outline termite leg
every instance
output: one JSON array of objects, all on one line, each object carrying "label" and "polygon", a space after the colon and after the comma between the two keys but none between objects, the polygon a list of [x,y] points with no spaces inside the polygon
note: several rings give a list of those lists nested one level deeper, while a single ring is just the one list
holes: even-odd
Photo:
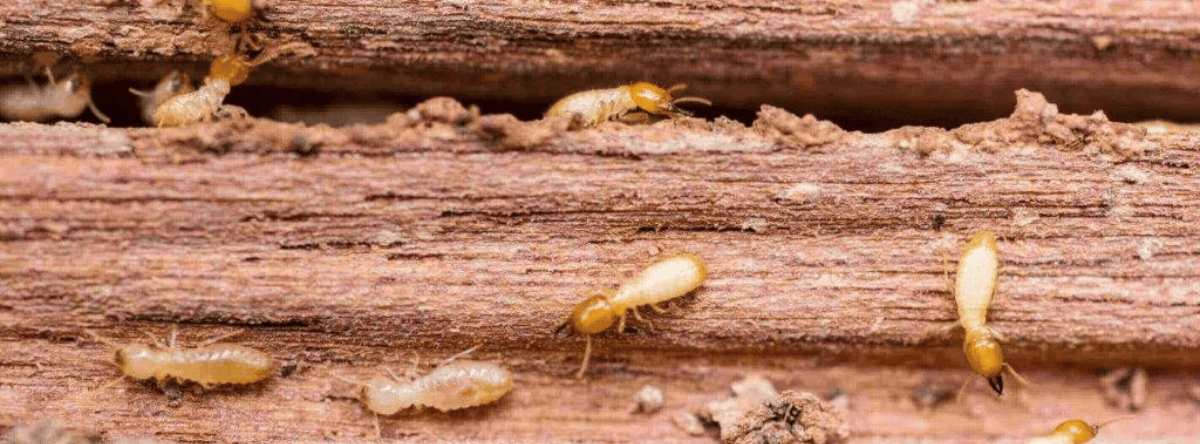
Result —
[{"label": "termite leg", "polygon": [[175,348],[179,342],[177,340],[178,336],[178,328],[177,324],[172,324],[169,335],[169,344],[170,348]]},{"label": "termite leg", "polygon": [[626,313],[622,313],[619,319],[618,327],[617,331],[619,332],[617,333],[623,333],[625,328],[626,318],[627,314]]},{"label": "termite leg", "polygon": [[144,329],[139,331],[144,335],[156,346],[163,349],[167,349],[169,347],[161,339],[150,332]]},{"label": "termite leg", "polygon": [[646,324],[652,332],[655,328],[652,322],[641,317],[639,310],[638,312],[638,307],[633,307],[631,310],[633,314],[635,319]]},{"label": "termite leg", "polygon": [[649,114],[642,112],[631,112],[616,118],[615,120],[628,124],[642,124],[647,123],[651,120]]},{"label": "termite leg", "polygon": [[379,414],[375,412],[371,412],[373,413],[373,425],[378,439],[382,439],[380,422],[379,418]]},{"label": "termite leg", "polygon": [[55,81],[51,70],[49,66],[45,67],[45,73],[48,79],[50,85],[55,83]]},{"label": "termite leg", "polygon": [[657,304],[659,303],[655,303],[653,304],[649,304],[649,308],[650,307],[655,311],[660,314],[665,313],[668,311],[667,309],[662,307]]},{"label": "termite leg", "polygon": [[575,374],[577,379],[582,379],[588,366],[592,347],[591,342],[591,334],[585,336],[584,334],[586,343],[585,347],[585,351],[579,371]]}]

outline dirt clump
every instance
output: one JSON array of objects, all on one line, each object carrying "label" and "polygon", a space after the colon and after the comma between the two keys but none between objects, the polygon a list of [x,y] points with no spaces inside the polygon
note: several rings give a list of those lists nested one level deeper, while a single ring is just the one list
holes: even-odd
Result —
[{"label": "dirt clump", "polygon": [[1010,150],[1049,145],[1065,151],[1080,151],[1105,157],[1112,162],[1127,159],[1153,148],[1145,140],[1146,128],[1131,124],[1111,122],[1101,110],[1089,115],[1081,115],[1060,113],[1057,105],[1048,102],[1042,94],[1022,89],[1016,92],[1017,103],[1013,112],[1008,118],[987,122],[964,125],[949,132],[960,141],[979,149],[990,151]]},{"label": "dirt clump", "polygon": [[758,116],[751,128],[763,135],[789,147],[808,148],[829,144],[839,141],[848,133],[830,121],[820,120],[810,114],[799,117],[783,109],[764,104],[758,112]]},{"label": "dirt clump", "polygon": [[722,442],[729,444],[832,444],[847,442],[849,435],[849,428],[843,415],[832,406],[811,393],[799,393],[791,391],[786,391],[756,408],[749,411],[732,427],[721,431]]}]

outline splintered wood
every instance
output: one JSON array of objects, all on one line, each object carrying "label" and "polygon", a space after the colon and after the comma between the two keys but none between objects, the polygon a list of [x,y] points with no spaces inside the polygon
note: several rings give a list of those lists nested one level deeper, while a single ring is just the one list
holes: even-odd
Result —
[{"label": "splintered wood", "polygon": [[[496,403],[454,412],[408,411],[379,419],[383,440],[496,442],[641,441],[712,443],[718,432],[685,422],[692,436],[671,421],[727,395],[730,383],[756,373],[786,391],[840,400],[853,442],[1008,442],[1042,434],[1069,417],[1100,421],[1123,414],[1104,400],[1099,378],[1110,368],[1146,368],[1150,373],[1139,387],[1139,419],[1106,427],[1108,442],[1185,442],[1200,434],[1196,404],[1187,394],[1200,363],[1200,249],[1199,136],[1185,131],[1155,133],[1095,115],[1066,115],[1038,94],[1021,90],[1011,117],[948,130],[908,127],[877,134],[848,133],[825,121],[765,106],[751,128],[728,120],[680,119],[635,127],[612,122],[587,131],[566,131],[566,120],[523,122],[506,115],[481,115],[449,99],[430,100],[379,125],[335,129],[253,119],[166,130],[105,128],[91,125],[0,124],[0,382],[0,425],[31,424],[45,416],[118,436],[154,435],[166,441],[269,443],[322,440],[353,442],[376,439],[372,414],[357,401],[355,388],[334,378],[382,366],[398,370],[482,344],[470,359],[496,362],[512,371],[514,390]],[[266,351],[287,370],[263,383],[202,392],[186,389],[177,408],[152,384],[127,381],[101,388],[115,376],[108,347],[89,338],[84,328],[121,343],[144,341],[143,330],[159,332],[180,323],[183,344],[244,327],[236,343]],[[634,275],[656,256],[685,251],[704,257],[710,276],[698,290],[652,318],[654,330],[635,322],[623,334],[597,333],[587,379],[576,381],[582,339],[556,339],[551,333],[586,292]],[[995,231],[1003,248],[999,287],[986,320],[1002,337],[1006,356],[1033,384],[1013,387],[999,401],[965,365],[961,331],[946,331],[956,318],[951,285],[955,257],[971,232]],[[932,381],[956,383],[973,378],[962,403],[916,402],[911,395]],[[635,413],[630,398],[647,383],[662,390],[662,407],[655,414]]]}]

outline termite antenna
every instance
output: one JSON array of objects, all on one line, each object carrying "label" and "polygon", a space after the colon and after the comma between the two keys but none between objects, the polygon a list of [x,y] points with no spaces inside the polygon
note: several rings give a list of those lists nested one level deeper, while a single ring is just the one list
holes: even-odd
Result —
[{"label": "termite antenna", "polygon": [[150,97],[154,94],[153,93],[152,91],[144,91],[135,89],[131,87],[130,89],[129,87],[129,92],[137,96],[142,97]]},{"label": "termite antenna", "polygon": [[1094,434],[1097,434],[1100,429],[1113,423],[1126,420],[1131,419],[1136,417],[1136,415],[1127,415],[1123,416],[1117,417],[1091,426]]},{"label": "termite antenna", "polygon": [[83,332],[87,334],[93,338],[93,340],[106,345],[114,349],[120,349],[124,347],[124,344],[119,344],[112,340],[104,337],[100,335],[94,331],[89,329],[83,329]]},{"label": "termite antenna", "polygon": [[122,374],[122,375],[108,382],[97,388],[92,390],[92,392],[99,392],[110,388],[125,379],[126,375]]},{"label": "termite antenna", "polygon": [[689,96],[676,99],[672,101],[673,104],[688,103],[698,103],[703,104],[707,106],[712,106],[711,100],[705,98],[693,96]]},{"label": "termite antenna", "polygon": [[666,89],[667,93],[672,95],[677,92],[685,89],[689,86],[685,83],[678,83]]},{"label": "termite antenna", "polygon": [[230,332],[208,339],[196,345],[200,346],[204,346],[213,344],[223,340],[243,334],[245,331],[245,329],[240,328]]},{"label": "termite antenna", "polygon": [[99,110],[90,97],[89,96],[87,103],[86,103],[90,111],[102,122],[106,124],[111,123],[111,119]]},{"label": "termite antenna", "polygon": [[470,354],[482,346],[482,344],[480,344],[458,353],[444,360],[436,366],[441,367],[446,365],[452,362],[461,357],[466,356]]},{"label": "termite antenna", "polygon": [[586,343],[585,348],[585,352],[582,360],[581,367],[576,374],[576,379],[582,379],[587,369],[591,352],[592,347],[591,340],[591,334],[585,336],[584,334]]},{"label": "termite antenna", "polygon": [[346,377],[340,375],[336,373],[331,373],[330,375],[339,380],[358,386],[363,387],[367,385],[367,383],[361,381]]},{"label": "termite antenna", "polygon": [[966,389],[970,383],[974,379],[970,378],[966,378],[958,391],[955,399],[957,404],[961,404],[963,401],[963,397]]},{"label": "termite antenna", "polygon": [[1007,363],[1003,363],[1002,365],[1014,378],[1018,380],[1021,384],[1026,386],[1031,385],[1028,380],[1023,377],[1018,373],[1016,371],[1012,366]]}]

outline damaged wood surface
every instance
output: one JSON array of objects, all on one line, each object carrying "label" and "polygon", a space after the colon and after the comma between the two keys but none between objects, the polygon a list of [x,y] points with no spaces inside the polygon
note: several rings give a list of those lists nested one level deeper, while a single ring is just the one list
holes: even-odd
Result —
[{"label": "damaged wood surface", "polygon": [[[474,358],[499,361],[514,371],[517,389],[497,405],[453,413],[411,412],[381,421],[383,439],[498,441],[713,442],[717,432],[689,437],[670,418],[727,395],[730,383],[748,374],[763,374],[782,390],[847,393],[853,442],[1006,442],[1047,432],[1062,420],[1077,417],[1097,421],[1125,414],[1105,404],[1097,380],[1107,367],[1143,367],[1151,370],[1140,418],[1104,429],[1109,442],[1187,442],[1200,434],[1200,406],[1187,395],[1200,365],[1199,135],[1179,130],[1158,134],[1097,115],[1064,115],[1038,94],[1021,91],[1012,117],[950,130],[910,127],[878,134],[845,132],[830,123],[764,106],[753,126],[685,119],[641,126],[610,124],[588,131],[567,131],[566,121],[521,122],[507,115],[478,115],[449,99],[433,99],[380,125],[332,129],[251,119],[170,130],[113,129],[83,124],[0,124],[0,425],[55,417],[120,435],[154,434],[167,440],[261,443],[322,440],[373,441],[372,418],[354,398],[354,387],[333,375],[365,379],[386,366],[404,370],[416,353],[428,364],[478,344]],[[246,332],[231,341],[267,350],[283,364],[282,375],[264,384],[187,394],[176,408],[152,385],[125,381],[100,389],[116,375],[108,348],[82,334],[85,327],[121,341],[145,341],[144,329],[160,337],[174,323],[192,343],[242,327]],[[995,400],[979,380],[968,389],[966,402],[927,406],[910,399],[933,384],[956,386],[971,375],[961,354],[961,332],[946,332],[955,315],[948,279],[962,242],[978,228],[1001,236],[1002,275],[989,321],[1005,338],[1006,357],[1034,383]],[[591,287],[617,285],[661,252],[692,251],[707,259],[711,276],[701,289],[654,318],[654,331],[634,321],[632,332],[599,334],[587,380],[573,379],[583,347],[581,339],[556,340],[550,332]],[[667,406],[656,415],[631,414],[633,394],[646,382],[663,388]]]},{"label": "damaged wood surface", "polygon": [[[298,44],[303,46],[258,69],[246,87],[268,85],[302,90],[375,93],[381,91],[418,97],[446,95],[463,99],[500,99],[546,106],[569,92],[642,80],[666,84],[689,82],[692,91],[726,107],[751,110],[766,102],[840,121],[868,115],[875,120],[915,114],[934,122],[960,122],[963,115],[1002,117],[1012,105],[1010,92],[1018,88],[1038,89],[1074,113],[1103,109],[1118,120],[1162,118],[1185,121],[1197,119],[1194,104],[1200,101],[1200,9],[1189,2],[1150,0],[1099,2],[1089,0],[953,1],[745,0],[682,0],[647,2],[596,2],[515,0],[451,1],[338,0],[318,2],[273,0],[249,29],[274,45]],[[235,34],[226,23],[201,14],[200,0],[91,0],[68,2],[34,0],[0,3],[0,51],[3,73],[14,77],[37,72],[32,63],[60,57],[82,65],[102,82],[131,81],[149,84],[171,69],[187,63],[199,78],[211,57],[231,51]]]}]

